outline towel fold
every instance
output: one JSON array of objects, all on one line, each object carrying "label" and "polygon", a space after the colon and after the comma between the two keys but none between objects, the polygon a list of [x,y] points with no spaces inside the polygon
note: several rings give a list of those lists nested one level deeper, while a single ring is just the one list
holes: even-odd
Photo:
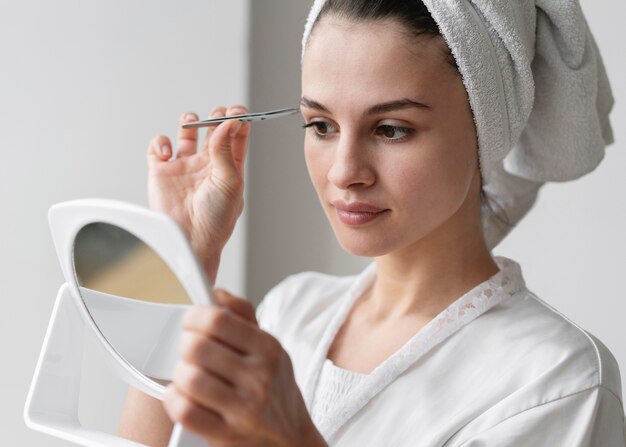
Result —
[{"label": "towel fold", "polygon": [[[479,155],[484,191],[506,212],[510,225],[505,225],[483,205],[483,226],[486,240],[490,250],[497,245],[533,206],[544,183],[574,180],[592,171],[603,160],[605,147],[614,141],[609,116],[614,102],[607,74],[596,43],[577,0],[423,0],[455,57],[467,91],[478,134]],[[303,38],[303,52],[312,27],[325,1],[316,0],[310,10]]]}]

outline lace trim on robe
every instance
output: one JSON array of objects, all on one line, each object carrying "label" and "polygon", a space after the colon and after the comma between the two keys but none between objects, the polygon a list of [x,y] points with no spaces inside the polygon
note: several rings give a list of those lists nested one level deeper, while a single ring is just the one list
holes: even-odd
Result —
[{"label": "lace trim on robe", "polygon": [[490,278],[470,290],[451,304],[423,327],[397,351],[388,358],[369,374],[364,374],[362,379],[351,387],[351,395],[336,400],[331,405],[323,402],[325,396],[329,397],[328,390],[319,389],[320,378],[330,345],[356,299],[375,279],[375,269],[372,264],[361,274],[348,293],[348,297],[342,307],[329,324],[315,353],[311,363],[307,385],[304,395],[308,406],[315,400],[320,400],[315,404],[330,408],[326,413],[316,409],[313,421],[327,441],[340,427],[372,398],[428,351],[451,335],[506,298],[514,295],[526,287],[518,262],[502,256],[495,256],[494,259],[500,270]]}]

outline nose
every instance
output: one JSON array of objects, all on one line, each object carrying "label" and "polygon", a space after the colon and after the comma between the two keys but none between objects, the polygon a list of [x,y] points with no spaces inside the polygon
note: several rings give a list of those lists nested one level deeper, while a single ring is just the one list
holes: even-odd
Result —
[{"label": "nose", "polygon": [[367,187],[372,185],[375,181],[375,175],[370,162],[370,158],[365,144],[359,142],[357,138],[348,134],[344,133],[340,137],[334,152],[332,164],[328,172],[327,177],[330,182],[340,189],[346,189],[358,187]]}]

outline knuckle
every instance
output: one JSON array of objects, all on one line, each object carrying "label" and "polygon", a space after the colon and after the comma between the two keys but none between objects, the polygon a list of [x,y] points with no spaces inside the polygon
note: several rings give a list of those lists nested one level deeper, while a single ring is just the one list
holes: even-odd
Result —
[{"label": "knuckle", "polygon": [[244,106],[240,104],[234,104],[236,105],[231,105],[228,110],[228,114],[231,115],[245,113],[247,113],[247,108]]},{"label": "knuckle", "polygon": [[[254,312],[255,310],[254,306],[247,300],[243,298],[235,298],[236,301],[240,307],[241,310],[247,312]],[[243,197],[240,203],[241,205],[243,202]]]},{"label": "knuckle", "polygon": [[190,328],[197,324],[197,322],[202,320],[206,312],[205,307],[207,306],[201,305],[194,305],[189,308],[184,312],[182,320],[183,326],[185,328]]},{"label": "knuckle", "polygon": [[196,410],[194,404],[187,399],[184,399],[181,403],[178,409],[177,414],[177,418],[180,423],[187,426],[191,425],[195,419],[195,414]]},{"label": "knuckle", "polygon": [[201,337],[190,335],[186,335],[188,336],[184,336],[183,341],[181,348],[181,353],[183,357],[191,361],[197,361],[204,357],[204,354],[206,350],[206,345],[205,340]]},{"label": "knuckle", "polygon": [[198,118],[197,114],[193,112],[188,111],[181,114],[180,119],[181,123],[182,122],[186,120],[191,119],[197,120]]},{"label": "knuckle", "polygon": [[211,311],[208,316],[207,328],[210,333],[217,334],[221,333],[225,328],[228,322],[229,316],[227,311],[223,309],[216,306],[212,306]]},{"label": "knuckle", "polygon": [[177,364],[174,373],[173,381],[179,389],[189,394],[193,394],[199,388],[200,384],[199,370],[190,364],[181,362]]},{"label": "knuckle", "polygon": [[189,372],[186,378],[186,389],[192,394],[196,394],[202,391],[204,387],[205,381],[204,373],[199,370],[195,369]]},{"label": "knuckle", "polygon": [[272,368],[276,367],[280,359],[282,352],[282,347],[278,341],[273,337],[268,334],[263,337],[262,342],[262,349],[264,357],[266,361],[267,366]]},{"label": "knuckle", "polygon": [[225,113],[226,109],[226,107],[222,106],[216,106],[211,109],[209,116],[212,116],[219,112],[220,113]]},{"label": "knuckle", "polygon": [[[218,142],[217,147],[218,151],[220,152],[227,153],[231,153],[232,149],[231,143],[229,139],[225,138],[223,138]],[[227,133],[224,133],[225,136],[227,136]]]}]

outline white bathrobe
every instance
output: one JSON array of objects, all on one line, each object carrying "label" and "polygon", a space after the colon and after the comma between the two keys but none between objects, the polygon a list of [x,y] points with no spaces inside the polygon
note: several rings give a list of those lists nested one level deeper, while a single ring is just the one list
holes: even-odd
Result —
[{"label": "white bathrobe", "polygon": [[[626,439],[620,377],[617,363],[607,348],[596,338],[547,305],[526,288],[519,265],[510,259],[498,256],[495,260],[501,271],[459,298],[414,335],[406,344],[369,374],[343,402],[335,402],[335,409],[314,422],[330,446],[351,446],[542,447],[625,447]],[[260,325],[278,339],[291,357],[297,381],[310,411],[328,349],[353,304],[374,280],[377,271],[373,263],[358,276],[338,277],[308,272],[288,277],[269,292],[257,310]]]}]

